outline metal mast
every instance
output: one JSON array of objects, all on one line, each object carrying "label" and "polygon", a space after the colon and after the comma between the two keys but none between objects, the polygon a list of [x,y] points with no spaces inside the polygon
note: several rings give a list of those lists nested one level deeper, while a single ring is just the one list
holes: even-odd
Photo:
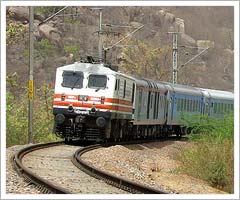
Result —
[{"label": "metal mast", "polygon": [[102,32],[103,34],[102,27],[102,8],[89,8],[92,10],[99,10],[99,28],[97,32],[98,32],[98,49],[99,59],[101,63],[103,60],[103,51],[102,36]]},{"label": "metal mast", "polygon": [[172,80],[173,84],[176,84],[177,82],[177,75],[178,71],[177,67],[178,68],[177,64],[178,58],[178,51],[177,36],[177,32],[173,32],[172,39],[173,43],[172,44],[172,51],[173,49],[172,56],[172,69],[173,67]]},{"label": "metal mast", "polygon": [[34,9],[31,5],[29,8],[29,87],[29,100],[28,119],[28,143],[32,143],[33,135],[33,102],[34,90],[33,73],[34,55],[34,40],[33,36],[34,26],[33,22],[34,20]]},{"label": "metal mast", "polygon": [[102,37],[102,10],[103,9],[99,8],[99,24],[98,39],[98,44],[99,58],[101,62],[103,59],[103,54],[102,50],[103,52]]}]

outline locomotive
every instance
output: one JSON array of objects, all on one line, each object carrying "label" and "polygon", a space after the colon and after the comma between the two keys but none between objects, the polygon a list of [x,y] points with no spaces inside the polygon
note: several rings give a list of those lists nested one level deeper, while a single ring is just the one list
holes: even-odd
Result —
[{"label": "locomotive", "polygon": [[181,115],[206,115],[214,117],[222,117],[224,113],[233,110],[234,96],[232,92],[199,88],[175,84],[130,76],[119,72],[113,67],[102,63],[86,62],[75,62],[75,63],[57,68],[56,75],[54,100],[53,103],[54,125],[54,131],[58,137],[64,138],[66,142],[76,139],[100,141],[109,141],[132,140],[142,138],[155,138],[166,137],[173,135],[181,136],[187,133],[187,129],[183,125],[181,119]]}]

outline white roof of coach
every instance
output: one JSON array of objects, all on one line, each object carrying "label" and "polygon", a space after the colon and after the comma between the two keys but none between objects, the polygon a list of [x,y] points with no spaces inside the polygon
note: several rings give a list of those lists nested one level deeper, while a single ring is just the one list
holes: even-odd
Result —
[{"label": "white roof of coach", "polygon": [[174,92],[182,94],[193,95],[202,96],[203,94],[201,90],[197,88],[189,86],[188,86],[177,84],[170,83],[166,82],[162,82],[173,89],[171,90],[174,90]]},{"label": "white roof of coach", "polygon": [[227,91],[215,90],[211,89],[199,88],[204,91],[205,95],[207,92],[210,96],[211,97],[217,99],[222,99],[233,100],[234,98],[234,93]]}]

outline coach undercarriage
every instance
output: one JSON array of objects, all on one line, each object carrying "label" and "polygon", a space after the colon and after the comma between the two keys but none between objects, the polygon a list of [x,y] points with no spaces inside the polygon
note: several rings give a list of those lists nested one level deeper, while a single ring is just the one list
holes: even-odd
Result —
[{"label": "coach undercarriage", "polygon": [[99,142],[112,141],[123,141],[143,139],[149,139],[166,138],[171,135],[175,135],[180,137],[186,133],[186,129],[179,126],[155,125],[134,125],[130,120],[126,120],[116,119],[108,120],[102,117],[91,117],[82,115],[78,115],[74,117],[70,117],[66,119],[61,123],[58,122],[57,115],[55,118],[55,122],[54,131],[56,134],[58,136],[65,139],[66,142],[73,140],[87,140],[91,141],[91,140]]}]

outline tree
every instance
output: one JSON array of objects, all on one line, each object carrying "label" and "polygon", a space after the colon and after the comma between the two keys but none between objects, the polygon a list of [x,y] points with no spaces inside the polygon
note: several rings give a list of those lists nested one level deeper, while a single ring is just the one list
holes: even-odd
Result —
[{"label": "tree", "polygon": [[120,60],[120,64],[124,72],[132,74],[146,78],[156,79],[157,80],[163,80],[168,81],[171,76],[170,77],[171,55],[171,47],[169,46],[164,46],[156,48],[153,48],[150,44],[143,42],[137,41],[137,47],[135,48],[129,48],[125,47],[122,51]]}]

